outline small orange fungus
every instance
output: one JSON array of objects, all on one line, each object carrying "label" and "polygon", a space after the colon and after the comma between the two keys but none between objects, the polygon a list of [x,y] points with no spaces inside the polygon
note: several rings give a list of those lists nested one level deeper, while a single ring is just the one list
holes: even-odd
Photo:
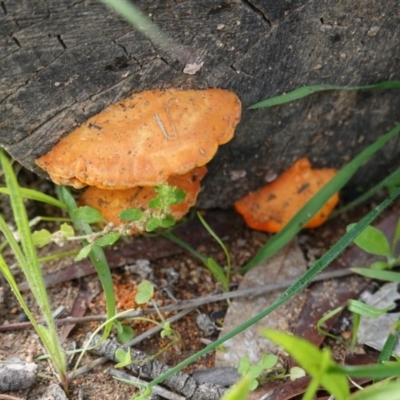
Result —
[{"label": "small orange fungus", "polygon": [[[132,208],[146,209],[150,200],[157,195],[153,187],[135,187],[130,189],[120,190],[110,190],[100,189],[93,186],[86,189],[80,198],[79,203],[82,206],[90,206],[100,211],[106,221],[111,222],[116,226],[120,226],[123,221],[119,218],[119,214],[123,211]],[[185,191],[186,195],[185,199],[182,203],[171,206],[171,215],[177,220],[183,217],[196,202],[197,196],[201,189],[200,182],[206,173],[207,167],[203,166],[194,169],[185,174],[173,176],[168,179],[169,184]]]},{"label": "small orange fungus", "polygon": [[37,165],[47,171],[54,182],[79,188],[89,185],[105,189],[124,189],[139,186],[153,186],[165,183],[170,176],[183,174],[210,161],[216,153],[219,145],[227,143],[233,136],[235,127],[240,120],[241,110],[240,101],[234,93],[222,89],[186,90],[169,89],[146,91],[135,94],[110,106],[88,120],[65,137],[48,153],[36,160]]},{"label": "small orange fungus", "polygon": [[[248,226],[254,229],[275,233],[281,230],[290,220],[305,204],[315,194],[338,172],[334,169],[312,169],[308,158],[301,158],[292,166],[274,181],[262,188],[247,195],[235,203],[235,208],[244,218]],[[304,226],[311,229],[319,226],[325,222],[331,212],[339,201],[339,197],[336,192],[328,201],[316,215]]]}]

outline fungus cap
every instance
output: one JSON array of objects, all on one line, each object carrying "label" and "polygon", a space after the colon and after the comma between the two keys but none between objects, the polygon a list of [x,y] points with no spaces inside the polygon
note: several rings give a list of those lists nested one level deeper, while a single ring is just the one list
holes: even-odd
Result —
[{"label": "fungus cap", "polygon": [[[244,218],[248,226],[255,229],[275,233],[281,230],[300,209],[337,173],[337,169],[312,169],[308,158],[302,158],[282,174],[274,181],[260,189],[247,195],[235,203],[235,208]],[[336,192],[305,226],[306,228],[314,228],[319,226],[325,222],[331,212],[339,201],[339,197]]]},{"label": "fungus cap", "polygon": [[[150,200],[157,195],[153,187],[138,187],[122,190],[105,190],[92,186],[85,189],[78,202],[82,206],[90,206],[99,210],[107,222],[112,222],[115,226],[119,226],[123,221],[119,218],[119,214],[123,211],[132,208],[146,209]],[[200,182],[208,170],[203,166],[194,169],[185,174],[170,177],[168,181],[169,184],[185,191],[186,195],[185,199],[182,203],[171,206],[171,215],[177,220],[183,217],[195,203],[198,195],[201,189]]]},{"label": "fungus cap", "polygon": [[133,95],[110,106],[98,114],[90,118],[60,141],[50,152],[36,160],[37,165],[47,171],[54,182],[79,188],[88,185],[106,189],[124,189],[136,186],[153,186],[166,182],[169,176],[185,173],[210,161],[216,153],[219,145],[227,143],[233,136],[235,127],[240,120],[241,110],[240,101],[234,93],[222,89],[186,90],[168,89],[147,91]]}]

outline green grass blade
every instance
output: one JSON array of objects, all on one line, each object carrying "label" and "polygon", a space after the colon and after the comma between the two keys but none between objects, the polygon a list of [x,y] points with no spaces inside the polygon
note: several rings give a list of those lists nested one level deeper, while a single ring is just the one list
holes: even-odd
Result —
[{"label": "green grass blade", "polygon": [[49,334],[43,341],[47,352],[52,355],[52,360],[63,384],[67,386],[65,381],[66,371],[66,361],[65,356],[59,344],[55,325],[51,310],[50,302],[48,297],[38,259],[31,235],[28,218],[19,186],[13,169],[3,150],[0,148],[0,159],[5,178],[6,184],[9,191],[9,195],[15,221],[21,241],[22,250],[14,238],[11,232],[3,219],[0,220],[2,230],[6,237],[29,284],[29,286],[47,324]]},{"label": "green grass blade", "polygon": [[270,107],[294,101],[300,99],[318,92],[326,91],[339,90],[349,91],[350,90],[361,90],[382,89],[380,90],[389,89],[400,89],[400,81],[392,80],[394,81],[386,81],[376,84],[360,86],[341,86],[337,85],[321,84],[302,87],[285,94],[276,96],[256,103],[247,108],[254,109]]},{"label": "green grass blade", "polygon": [[[114,290],[111,273],[107,260],[101,247],[97,246],[93,246],[92,250],[90,251],[89,256],[98,275],[100,280],[106,297],[107,313],[107,319],[112,319],[116,314],[116,306]],[[68,212],[77,231],[82,235],[89,235],[93,232],[90,226],[79,219],[73,211],[77,209],[76,202],[66,187],[56,186],[56,192],[59,197],[66,205]],[[103,336],[104,340],[109,334],[113,325],[112,321],[105,325],[105,328]],[[85,247],[89,244],[85,239],[83,243]]]},{"label": "green grass blade", "polygon": [[[20,189],[13,170],[7,158],[1,149],[0,154],[2,167],[5,175],[5,179],[9,192],[10,199],[14,217],[20,237],[23,253],[22,259],[25,259],[25,263],[21,258],[21,253],[16,253],[20,265],[29,282],[33,294],[40,307],[44,317],[49,326],[54,325],[51,312],[51,308],[45,287],[38,259],[31,235],[27,214],[24,206],[22,197],[20,193]],[[10,244],[12,243],[11,238],[8,237]],[[15,245],[12,249],[16,250]]]},{"label": "green grass blade", "polygon": [[327,184],[311,199],[305,204],[302,208],[281,231],[272,237],[259,251],[248,264],[241,268],[241,272],[247,271],[273,255],[293,239],[293,238],[312,217],[328,200],[332,195],[340,190],[352,177],[362,164],[366,161],[377,151],[383,147],[386,143],[400,132],[400,123],[391,130],[365,149],[351,161],[343,167],[331,181]]},{"label": "green grass blade", "polygon": [[138,7],[126,0],[99,0],[104,4],[110,7],[115,12],[124,18],[133,26],[152,41],[156,45],[164,48],[169,45],[176,45],[173,40],[158,28]]},{"label": "green grass blade", "polygon": [[226,277],[229,282],[229,278],[231,269],[231,262],[230,255],[225,245],[208,224],[204,219],[198,211],[197,215],[200,221],[205,228],[208,232],[214,239],[224,251],[227,261],[227,272]]},{"label": "green grass blade", "polygon": [[377,218],[385,208],[391,204],[400,194],[400,187],[373,210],[359,221],[359,223],[348,232],[301,277],[274,301],[274,303],[230,332],[221,337],[217,340],[200,351],[196,353],[158,377],[149,383],[150,387],[160,383],[164,380],[182,369],[199,358],[221,345],[225,342],[256,323],[269,314],[298,293],[303,289],[325,268],[350,244],[351,244],[358,235],[361,232]]},{"label": "green grass blade", "polygon": [[[54,198],[50,196],[32,189],[24,188],[19,188],[22,197],[30,200],[42,202],[62,209],[66,209],[66,208],[65,204]],[[7,194],[5,195],[10,195],[10,192],[8,188],[4,187],[0,187],[0,193]]]},{"label": "green grass blade", "polygon": [[399,272],[384,270],[373,269],[367,268],[351,268],[352,271],[365,277],[373,279],[386,281],[391,282],[396,282],[400,283],[400,274]]},{"label": "green grass blade", "polygon": [[[384,345],[379,356],[377,364],[384,364],[385,362],[390,360],[397,344],[399,336],[399,330],[397,326],[394,332],[389,333]],[[374,379],[374,383],[378,382],[378,381],[382,379]],[[400,318],[399,318],[396,325],[398,325]]]},{"label": "green grass blade", "polygon": [[205,264],[207,264],[207,262],[208,258],[196,250],[187,243],[176,236],[171,232],[169,231],[163,231],[165,232],[160,232],[160,235],[163,236],[173,242],[177,244],[189,252],[200,260]]},{"label": "green grass blade", "polygon": [[376,185],[351,202],[347,204],[339,209],[332,212],[329,218],[333,218],[342,213],[362,203],[375,194],[379,190],[385,187],[390,185],[394,181],[396,182],[400,180],[400,167],[399,167],[389,175]]},{"label": "green grass blade", "polygon": [[347,375],[353,378],[365,378],[384,379],[389,377],[400,376],[400,362],[390,362],[386,364],[379,364],[359,366],[339,365],[338,364],[328,367],[329,372],[338,374]]}]

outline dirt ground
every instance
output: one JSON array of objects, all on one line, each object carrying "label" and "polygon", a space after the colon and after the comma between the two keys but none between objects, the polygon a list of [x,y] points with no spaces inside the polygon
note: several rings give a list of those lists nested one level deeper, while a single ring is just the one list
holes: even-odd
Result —
[{"label": "dirt ground", "polygon": [[[128,238],[107,251],[108,259],[111,267],[119,312],[136,306],[134,299],[137,285],[144,276],[156,285],[156,302],[161,306],[221,292],[221,288],[207,269],[198,259],[160,237],[142,239]],[[74,305],[79,311],[77,316],[105,315],[105,302],[99,281],[95,273],[78,279],[79,272],[88,268],[87,261],[75,263],[72,256],[43,264],[43,274],[63,282],[53,283],[48,292],[54,309],[63,306],[65,315],[70,315]],[[176,322],[172,325],[182,340],[159,354],[158,359],[172,367],[217,338],[227,307],[226,300],[199,307]],[[24,326],[19,330],[17,325],[26,321],[26,317],[4,281],[0,276],[1,301],[0,306],[0,329],[12,324],[17,324],[13,330],[0,330],[0,361],[13,356],[28,361],[34,361],[43,351],[33,330]],[[244,265],[266,241],[270,235],[248,229],[234,210],[213,210],[204,212],[204,216],[227,246],[231,254],[234,271]],[[130,399],[135,392],[135,388],[112,378],[108,371],[114,364],[108,361],[71,381],[71,399]],[[372,202],[340,216],[318,229],[300,232],[298,241],[309,265],[326,251],[344,232],[347,224],[357,220],[376,203]],[[224,252],[196,221],[191,220],[180,229],[180,234],[200,252],[215,259],[224,266],[225,262]],[[34,385],[30,389],[6,394],[21,399],[38,399],[50,384],[57,382],[48,363],[39,360],[39,373]],[[83,321],[71,327],[68,333],[63,326],[60,330],[64,347],[69,349],[81,346],[88,332],[92,331],[100,322]],[[141,342],[135,347],[149,355],[156,354],[169,343],[156,335]],[[190,374],[197,370],[212,368],[214,364],[213,352],[189,366],[185,371]],[[52,245],[40,250],[40,256],[79,248],[78,244],[72,244],[62,249]],[[216,328],[208,331],[202,330],[196,321],[200,313],[208,316]],[[153,326],[147,322],[129,321],[137,336]],[[28,203],[30,215],[51,213],[51,208]],[[24,294],[29,305],[39,318],[40,313],[26,290]],[[240,274],[233,273],[231,281],[233,291],[242,278]],[[96,359],[96,355],[88,353],[82,361],[86,364]],[[19,283],[24,281],[22,274],[14,267],[15,277]],[[388,214],[399,208],[398,204],[384,214]],[[69,360],[70,369],[74,366],[75,358]],[[61,280],[59,274],[60,270],[66,271]],[[164,318],[175,315],[169,312]],[[81,306],[77,307],[77,300],[81,301]]]}]

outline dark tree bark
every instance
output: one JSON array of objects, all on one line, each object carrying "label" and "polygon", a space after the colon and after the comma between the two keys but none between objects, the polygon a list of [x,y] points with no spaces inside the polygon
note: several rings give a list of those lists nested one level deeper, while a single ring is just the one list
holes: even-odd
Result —
[{"label": "dark tree bark", "polygon": [[[400,79],[400,3],[396,0],[297,0],[287,1],[265,0],[140,0],[134,2],[162,29],[177,41],[199,53],[204,60],[204,67],[194,76],[183,75],[183,65],[173,52],[155,47],[153,43],[97,1],[91,0],[1,0],[0,8],[0,144],[25,166],[38,172],[33,160],[46,152],[64,135],[81,123],[107,106],[135,92],[153,88],[168,87],[196,88],[219,87],[235,91],[243,103],[243,116],[233,141],[222,147],[210,166],[201,200],[203,207],[227,206],[248,191],[261,186],[273,176],[280,173],[300,157],[307,155],[315,166],[340,167],[395,124],[399,118],[400,98],[397,91],[339,92],[320,93],[288,105],[261,110],[245,110],[248,106],[258,101],[305,85],[323,83],[350,85],[375,83],[390,79]],[[383,176],[398,163],[400,145],[398,139],[376,156],[370,165],[358,174],[355,183],[368,186]]]}]

